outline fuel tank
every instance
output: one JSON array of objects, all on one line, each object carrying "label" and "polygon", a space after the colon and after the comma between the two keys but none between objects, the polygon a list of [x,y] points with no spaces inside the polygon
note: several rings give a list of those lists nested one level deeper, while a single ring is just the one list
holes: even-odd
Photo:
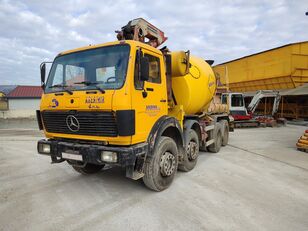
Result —
[{"label": "fuel tank", "polygon": [[184,57],[183,52],[171,52],[171,57],[172,63],[171,67],[172,79],[172,88],[175,100],[177,105],[183,105],[184,110],[186,115],[191,115],[195,114],[200,113],[207,110],[215,93],[216,87],[216,80],[215,75],[211,67],[205,60],[195,56],[189,56],[189,67],[188,72],[186,69],[187,65],[185,65]]}]

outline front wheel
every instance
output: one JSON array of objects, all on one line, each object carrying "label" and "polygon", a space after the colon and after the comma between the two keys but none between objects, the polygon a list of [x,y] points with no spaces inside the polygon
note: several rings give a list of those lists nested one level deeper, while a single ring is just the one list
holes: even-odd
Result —
[{"label": "front wheel", "polygon": [[86,165],[81,167],[80,165],[80,167],[75,165],[72,165],[73,169],[80,173],[85,175],[92,174],[99,172],[104,166],[105,165],[98,165],[87,163]]},{"label": "front wheel", "polygon": [[172,138],[162,136],[158,140],[154,152],[153,156],[147,158],[146,162],[145,162],[143,182],[149,188],[155,191],[162,191],[170,186],[173,180],[177,170],[178,164],[178,152],[176,144]]}]

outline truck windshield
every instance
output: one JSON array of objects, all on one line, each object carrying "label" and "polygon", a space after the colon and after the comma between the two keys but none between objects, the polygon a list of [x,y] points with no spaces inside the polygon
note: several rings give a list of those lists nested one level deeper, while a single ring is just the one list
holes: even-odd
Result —
[{"label": "truck windshield", "polygon": [[50,71],[45,90],[46,93],[52,92],[82,90],[97,89],[102,92],[109,89],[118,89],[122,87],[125,80],[129,55],[129,45],[125,44],[121,45],[117,45],[99,48],[91,50],[81,51],[57,57],[54,62]]}]

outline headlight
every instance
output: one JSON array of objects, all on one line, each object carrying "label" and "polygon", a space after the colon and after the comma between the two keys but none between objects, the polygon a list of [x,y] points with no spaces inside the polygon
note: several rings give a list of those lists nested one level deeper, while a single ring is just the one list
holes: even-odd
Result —
[{"label": "headlight", "polygon": [[106,151],[102,151],[101,154],[101,160],[105,162],[111,162],[116,163],[117,161],[117,154],[116,152]]},{"label": "headlight", "polygon": [[40,143],[38,149],[39,153],[43,153],[50,154],[51,151],[50,144],[48,144]]}]

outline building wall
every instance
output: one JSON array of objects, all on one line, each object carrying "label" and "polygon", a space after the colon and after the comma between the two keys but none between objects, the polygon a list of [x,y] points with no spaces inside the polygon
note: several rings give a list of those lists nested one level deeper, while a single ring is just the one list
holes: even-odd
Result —
[{"label": "building wall", "polygon": [[11,99],[13,98],[9,99],[9,110],[27,110],[31,109],[35,110],[39,109],[40,101],[40,99]]},{"label": "building wall", "polygon": [[0,118],[34,118],[36,115],[36,110],[40,109],[39,108],[40,103],[40,99],[12,99],[12,98],[8,100],[9,108],[9,110],[5,111],[0,111]]}]

